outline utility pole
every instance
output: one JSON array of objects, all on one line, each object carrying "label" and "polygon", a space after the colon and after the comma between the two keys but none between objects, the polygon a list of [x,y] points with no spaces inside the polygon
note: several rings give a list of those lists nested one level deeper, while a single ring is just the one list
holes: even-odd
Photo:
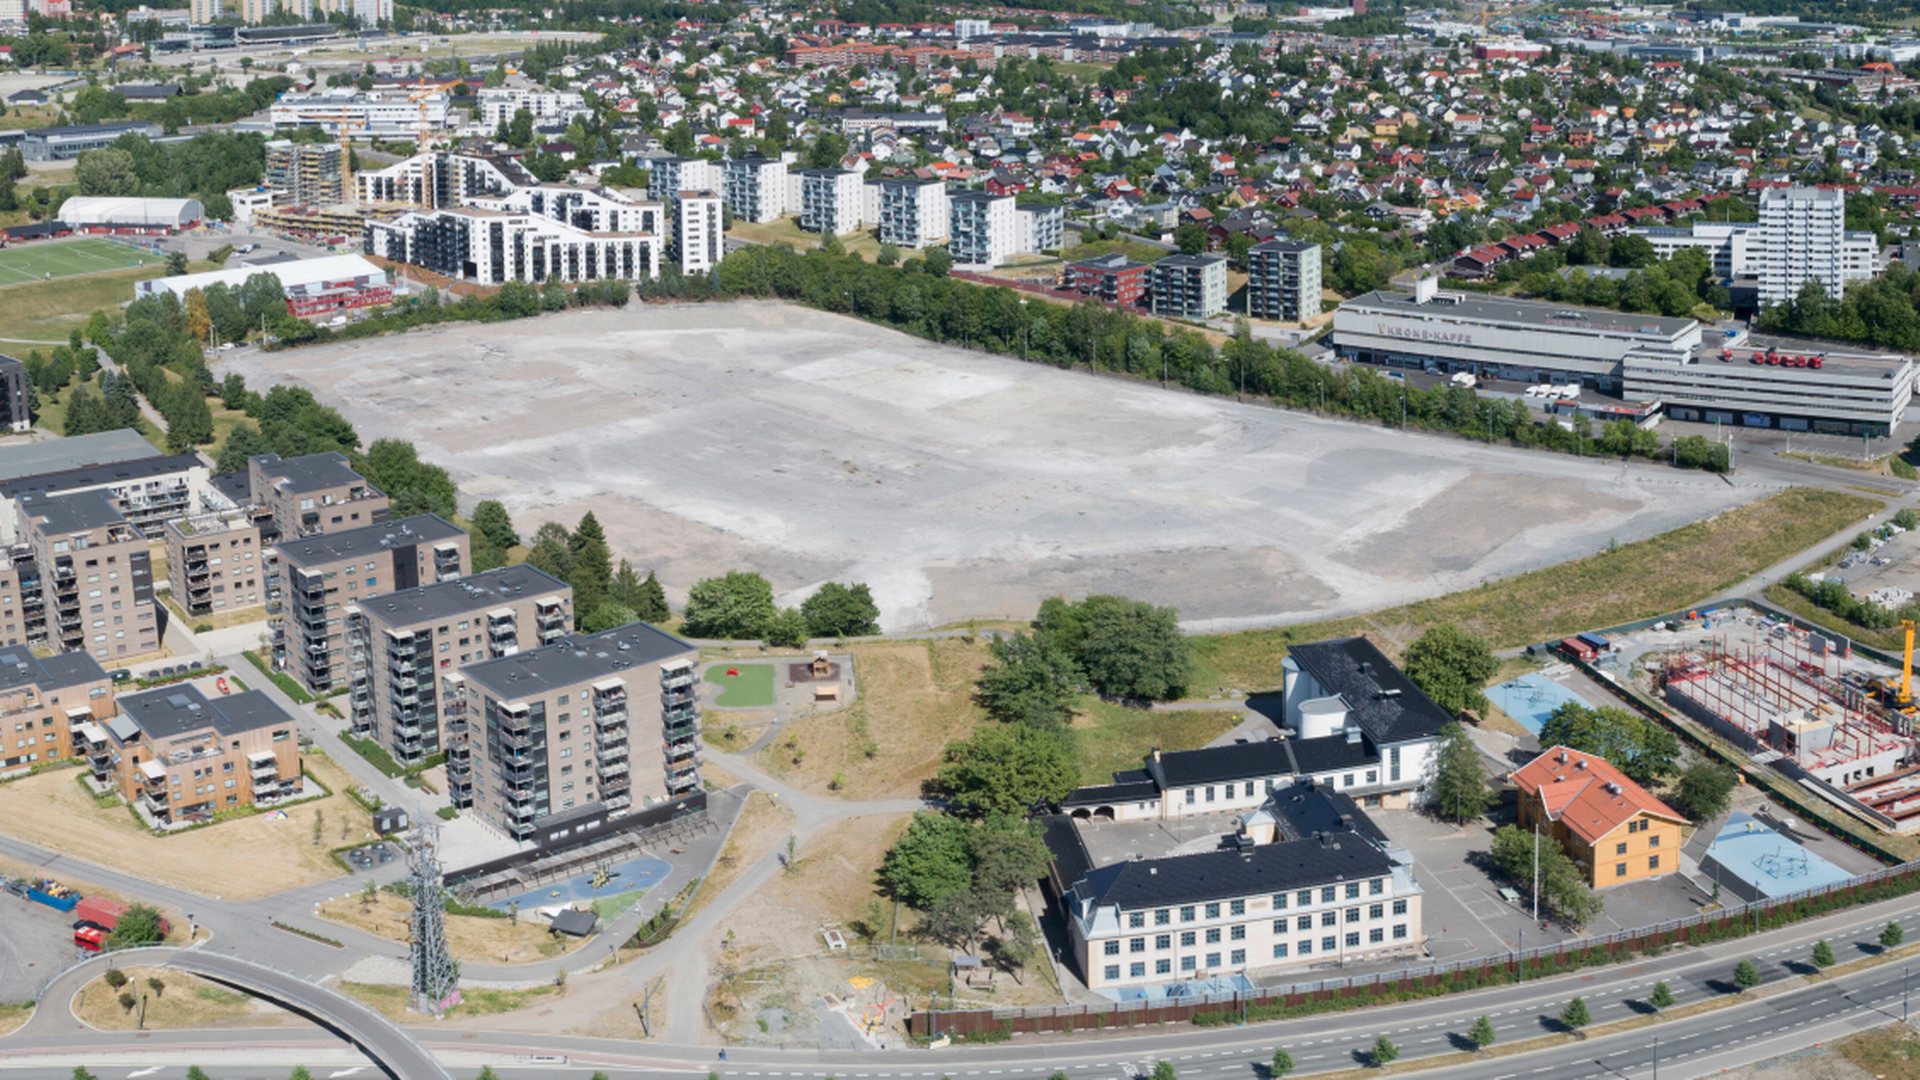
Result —
[{"label": "utility pole", "polygon": [[1659,1060],[1658,1041],[1657,1032],[1653,1036],[1653,1065],[1652,1080],[1658,1080],[1658,1066]]},{"label": "utility pole", "polygon": [[1539,878],[1539,845],[1540,839],[1538,821],[1534,825],[1532,918],[1538,920]]}]

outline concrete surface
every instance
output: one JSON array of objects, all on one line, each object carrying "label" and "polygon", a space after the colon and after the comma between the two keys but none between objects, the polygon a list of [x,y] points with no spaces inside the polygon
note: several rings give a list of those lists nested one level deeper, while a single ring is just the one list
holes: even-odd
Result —
[{"label": "concrete surface", "polygon": [[761,571],[790,604],[827,579],[869,581],[889,631],[994,617],[1028,618],[1045,595],[1114,592],[1178,606],[1191,630],[1311,621],[1436,595],[1645,537],[1758,497],[1779,484],[1474,445],[1056,370],[915,339],[846,318],[776,303],[744,302],[569,313],[505,324],[451,325],[397,337],[269,354],[239,349],[216,360],[217,374],[238,371],[260,390],[277,381],[306,386],[353,421],[366,439],[401,436],[452,471],[466,498],[504,500],[524,536],[545,519],[572,523],[592,508],[618,553],[656,570],[677,604],[693,581],[734,567]]}]

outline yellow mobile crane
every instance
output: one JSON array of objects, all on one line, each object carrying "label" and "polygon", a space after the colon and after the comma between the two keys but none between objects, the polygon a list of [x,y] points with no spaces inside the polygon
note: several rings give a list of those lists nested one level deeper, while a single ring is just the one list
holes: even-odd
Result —
[{"label": "yellow mobile crane", "polygon": [[1911,689],[1911,682],[1916,621],[1910,620],[1901,620],[1905,632],[1903,662],[1896,707],[1903,714],[1912,715],[1915,711]]}]

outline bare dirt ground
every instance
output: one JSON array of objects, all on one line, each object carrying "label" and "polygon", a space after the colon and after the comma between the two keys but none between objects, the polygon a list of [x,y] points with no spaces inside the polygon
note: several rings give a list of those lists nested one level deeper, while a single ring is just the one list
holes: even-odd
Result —
[{"label": "bare dirt ground", "polygon": [[[156,836],[139,823],[125,805],[100,809],[76,781],[76,770],[62,769],[0,785],[0,831],[29,842],[42,843],[57,836],[61,853],[171,887],[227,899],[251,900],[338,877],[345,872],[327,850],[367,836],[372,826],[368,813],[343,793],[351,778],[322,754],[303,754],[307,767],[334,795],[286,808],[288,820],[272,820],[258,814],[168,836]],[[321,841],[313,843],[315,816],[324,815]]]},{"label": "bare dirt ground", "polygon": [[[517,921],[458,915],[445,915],[445,928],[450,949],[457,960],[485,963],[525,963],[561,957],[585,944],[586,940],[554,935],[536,913],[529,912]],[[384,892],[378,894],[371,905],[364,905],[359,893],[322,903],[315,914],[398,942],[409,941],[408,918],[412,906],[404,899]]]},{"label": "bare dirt ground", "polygon": [[344,412],[366,437],[406,437],[453,472],[467,500],[503,499],[524,534],[546,519],[572,524],[592,508],[618,554],[657,571],[676,604],[695,580],[735,567],[763,572],[788,604],[830,579],[870,582],[889,631],[1030,615],[1045,595],[1113,592],[1178,606],[1191,630],[1220,630],[1323,619],[1449,592],[1667,530],[1759,496],[1757,482],[1514,450],[1313,417],[987,356],[785,304],[744,302],[568,313],[505,324],[453,325],[377,340],[221,359],[218,373],[240,372],[259,390],[279,381],[305,386]]}]

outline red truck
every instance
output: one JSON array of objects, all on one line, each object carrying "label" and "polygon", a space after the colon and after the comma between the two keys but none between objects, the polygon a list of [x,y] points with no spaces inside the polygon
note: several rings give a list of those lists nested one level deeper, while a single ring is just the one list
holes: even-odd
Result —
[{"label": "red truck", "polygon": [[[125,905],[100,897],[88,896],[79,901],[73,911],[77,926],[83,923],[95,926],[110,933],[117,925],[118,920],[129,908]],[[160,931],[163,936],[170,934],[170,925],[163,917],[160,923]]]},{"label": "red truck", "polygon": [[79,922],[74,929],[74,941],[75,945],[90,951],[98,952],[103,950],[106,932],[95,926]]}]

